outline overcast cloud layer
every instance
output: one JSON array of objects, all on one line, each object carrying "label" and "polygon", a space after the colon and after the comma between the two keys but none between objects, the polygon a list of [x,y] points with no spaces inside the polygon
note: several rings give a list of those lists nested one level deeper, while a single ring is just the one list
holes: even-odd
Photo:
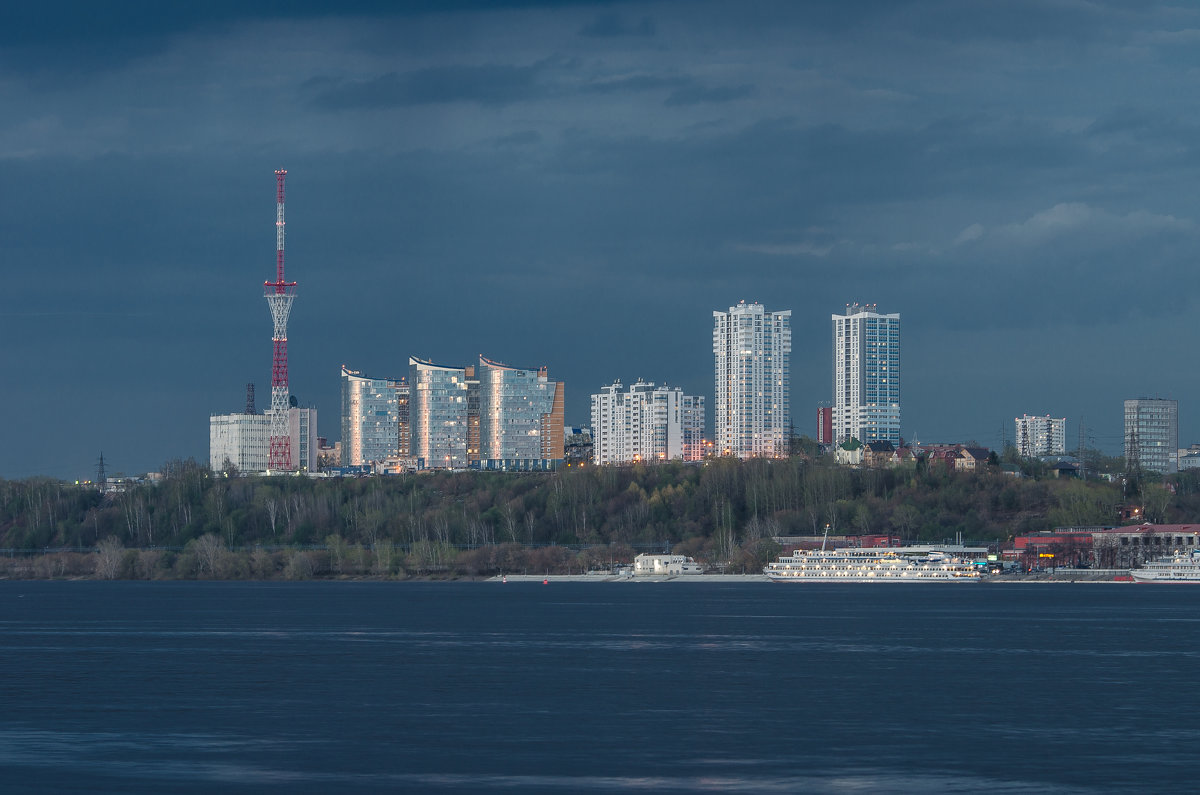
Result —
[{"label": "overcast cloud layer", "polygon": [[611,380],[644,378],[712,396],[711,312],[743,299],[793,311],[792,409],[797,431],[813,433],[816,403],[831,395],[830,314],[853,300],[903,314],[903,426],[906,439],[999,443],[1022,412],[1065,415],[1073,447],[1081,418],[1093,445],[1120,453],[1122,399],[1143,395],[1179,398],[1182,444],[1200,440],[1193,350],[1200,171],[1200,11],[1170,5],[1082,2],[947,2],[689,4],[393,3],[208,3],[199,11],[101,9],[93,4],[32,3],[0,25],[0,323],[5,331],[0,406],[7,431],[0,476],[88,477],[102,449],[112,469],[140,473],[180,455],[206,460],[208,414],[242,410],[246,381],[257,383],[260,408],[269,402],[271,324],[260,285],[274,274],[274,168],[288,168],[288,274],[300,284],[290,327],[291,391],[319,410],[322,435],[339,438],[339,364],[379,376],[404,374],[408,355],[465,365],[480,354],[523,367],[545,366],[567,384],[567,422],[588,422],[588,395]]}]

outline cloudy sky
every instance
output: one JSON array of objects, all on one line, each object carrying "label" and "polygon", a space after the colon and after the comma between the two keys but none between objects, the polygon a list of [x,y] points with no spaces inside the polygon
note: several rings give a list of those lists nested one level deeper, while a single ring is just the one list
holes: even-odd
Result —
[{"label": "cloudy sky", "polygon": [[587,423],[589,393],[611,380],[645,378],[712,396],[711,312],[743,299],[793,311],[792,411],[798,431],[813,433],[816,403],[831,396],[830,314],[857,300],[903,315],[903,425],[906,438],[998,444],[1022,412],[1066,415],[1073,446],[1081,417],[1096,446],[1119,453],[1123,398],[1153,395],[1181,400],[1181,444],[1200,441],[1196,355],[1196,255],[1200,247],[1200,11],[1178,4],[1051,0],[726,3],[265,2],[218,0],[181,12],[168,3],[70,3],[51,0],[0,11],[0,323],[3,327],[0,476],[88,477],[102,449],[112,471],[143,472],[179,455],[207,459],[208,414],[242,410],[245,382],[257,383],[260,408],[269,403],[271,323],[261,288],[274,269],[274,169],[288,168],[288,275],[300,283],[289,331],[292,392],[320,410],[320,432],[337,440],[341,363],[377,376],[404,374],[409,354],[447,364],[469,364],[480,354],[522,367],[546,366],[567,384],[567,422]]}]

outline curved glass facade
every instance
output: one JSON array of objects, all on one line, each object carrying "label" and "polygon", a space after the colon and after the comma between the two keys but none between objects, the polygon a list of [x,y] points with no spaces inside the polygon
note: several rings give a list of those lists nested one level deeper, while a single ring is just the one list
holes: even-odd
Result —
[{"label": "curved glass facade", "polygon": [[[563,383],[549,380],[547,369],[525,369],[507,366],[480,356],[477,374],[479,386],[479,413],[480,459],[484,468],[496,468],[486,462],[519,462],[560,461],[563,457]],[[505,465],[500,468],[544,468],[522,463],[518,466]]]},{"label": "curved glass facade", "polygon": [[466,468],[468,464],[468,386],[465,368],[445,367],[410,357],[410,417],[412,444],[411,453],[426,468]]}]

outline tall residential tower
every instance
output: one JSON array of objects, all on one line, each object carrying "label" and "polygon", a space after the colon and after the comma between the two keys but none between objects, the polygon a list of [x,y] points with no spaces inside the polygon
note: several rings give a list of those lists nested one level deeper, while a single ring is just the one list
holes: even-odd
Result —
[{"label": "tall residential tower", "polygon": [[1025,457],[1065,455],[1066,423],[1065,418],[1054,418],[1049,415],[1041,416],[1033,416],[1026,414],[1022,417],[1015,419],[1015,444],[1018,454]]},{"label": "tall residential tower", "polygon": [[409,363],[411,455],[417,459],[420,467],[434,469],[466,469],[468,465],[469,435],[468,409],[470,384],[468,368],[442,366],[410,356]]},{"label": "tall residential tower", "polygon": [[1126,466],[1131,469],[1137,468],[1162,474],[1178,472],[1178,404],[1177,400],[1140,398],[1124,401],[1124,432]]},{"label": "tall residential tower", "polygon": [[481,355],[477,371],[479,403],[478,413],[479,465],[483,469],[531,470],[554,469],[564,460],[564,383],[549,380],[547,368],[524,368],[512,367],[489,359]]},{"label": "tall residential tower", "polygon": [[341,462],[342,466],[358,466],[384,462],[392,457],[409,456],[408,410],[409,387],[406,379],[370,378],[344,366],[341,370],[342,396],[341,431],[342,435]]},{"label": "tall residential tower", "polygon": [[864,443],[886,441],[898,446],[900,442],[901,417],[900,366],[900,314],[878,314],[876,304],[859,305],[847,303],[844,315],[832,314],[833,338],[833,400],[832,423],[833,441],[840,444],[853,437]]},{"label": "tall residential tower", "polygon": [[713,346],[715,370],[714,431],[714,454],[741,457],[786,457],[788,453],[790,426],[789,400],[790,396],[791,311],[767,312],[761,304],[741,301],[727,312],[713,311]]},{"label": "tall residential tower", "polygon": [[703,456],[704,397],[684,395],[682,389],[639,380],[623,392],[620,380],[602,388],[599,393],[591,395],[591,416],[593,439],[593,460],[598,464],[611,464],[661,462],[674,459],[700,460]]}]

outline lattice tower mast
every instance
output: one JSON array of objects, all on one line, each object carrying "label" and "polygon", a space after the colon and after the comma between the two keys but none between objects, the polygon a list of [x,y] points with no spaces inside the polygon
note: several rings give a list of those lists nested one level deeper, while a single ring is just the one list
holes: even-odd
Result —
[{"label": "lattice tower mast", "polygon": [[284,261],[285,235],[285,184],[286,170],[276,170],[277,181],[277,259],[276,281],[264,283],[264,291],[273,321],[273,358],[268,469],[273,470],[292,470],[289,419],[289,393],[287,351],[287,323],[295,296],[296,282],[285,282]]}]

